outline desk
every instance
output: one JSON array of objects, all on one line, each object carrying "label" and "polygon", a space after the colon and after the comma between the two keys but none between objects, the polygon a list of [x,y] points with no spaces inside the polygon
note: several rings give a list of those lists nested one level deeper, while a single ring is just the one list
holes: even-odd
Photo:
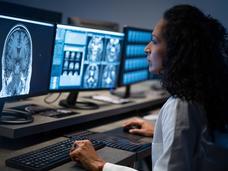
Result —
[{"label": "desk", "polygon": [[[106,161],[112,163],[128,166],[131,166],[134,161],[135,163],[135,154],[131,152],[127,152],[122,150],[114,149],[112,148],[106,147],[97,151],[97,154],[101,157]],[[84,171],[86,170],[75,165],[75,162],[72,161],[56,168],[52,169],[54,171]]]},{"label": "desk", "polygon": [[[60,137],[52,140],[35,145],[28,147],[23,148],[18,150],[7,149],[6,147],[2,148],[2,144],[0,144],[1,148],[0,149],[0,170],[3,171],[16,171],[17,169],[10,168],[5,166],[5,160],[8,158],[22,154],[28,152],[56,143],[65,139],[64,137]],[[108,162],[116,163],[124,165],[129,165],[135,161],[136,160],[135,155],[135,153],[129,152],[124,151],[107,147],[105,147],[97,151],[98,155],[105,159]],[[69,170],[79,171],[84,170],[84,169],[77,167],[75,163],[74,162],[70,162],[58,167],[51,169],[57,171]]]},{"label": "desk", "polygon": [[[98,109],[94,110],[76,110],[72,109],[72,111],[79,112],[79,114],[69,116],[61,118],[53,118],[40,115],[34,115],[34,122],[29,124],[15,125],[0,125],[0,136],[11,138],[18,138],[22,137],[36,134],[49,131],[66,127],[80,124],[101,119],[108,118],[117,115],[122,115],[128,112],[131,112],[148,108],[158,105],[162,105],[166,100],[167,95],[161,94],[161,91],[149,91],[148,84],[144,83],[145,84],[140,84],[134,85],[132,89],[136,90],[145,91],[146,97],[141,99],[132,99],[134,102],[125,104],[118,105],[110,104],[99,102],[95,102],[102,106]],[[25,104],[31,103],[55,108],[59,108],[58,101],[50,105],[43,103],[44,96],[39,96],[41,97],[32,98],[28,100],[24,101],[20,101],[16,103],[11,103],[6,105],[6,107],[12,107]],[[89,101],[90,100],[82,97],[94,95],[94,93],[98,94],[109,95],[109,92],[105,91],[97,91],[95,92],[82,92],[79,97],[79,100],[85,100]],[[64,93],[59,100],[67,98],[66,97],[68,93]]]},{"label": "desk", "polygon": [[[153,91],[146,93],[147,96],[143,99],[134,99],[134,102],[122,105],[104,105],[100,108],[96,110],[89,111],[77,110],[80,114],[66,117],[59,119],[36,115],[34,117],[34,122],[29,124],[19,125],[0,125],[0,135],[5,137],[12,138],[12,140],[0,137],[0,171],[15,171],[16,169],[5,167],[5,160],[10,157],[14,156],[44,147],[51,144],[56,143],[65,139],[64,137],[59,137],[46,141],[35,143],[33,145],[27,146],[20,148],[16,148],[13,146],[17,143],[17,139],[13,140],[15,138],[20,137],[21,140],[25,136],[29,137],[34,134],[48,132],[52,130],[63,128],[67,126],[75,125],[82,123],[86,123],[89,121],[95,121],[102,118],[108,118],[117,115],[125,114],[125,113],[152,107],[155,105],[162,104],[165,102],[167,96],[165,96],[159,92],[153,92]],[[134,153],[116,149],[106,147],[97,151],[97,152],[104,160],[108,162],[115,163],[123,165],[130,165],[141,157],[145,156],[138,156]],[[43,96],[39,97],[33,98],[29,101],[25,101],[19,102],[18,101],[16,105],[22,105],[28,103],[32,103],[45,106],[52,107],[57,107],[59,103],[55,103],[49,106],[49,105],[43,103]],[[83,170],[82,168],[76,167],[74,162],[70,162],[58,167],[51,170],[60,171],[61,170],[78,171]],[[115,124],[110,124],[113,126],[108,125],[104,125],[102,131],[101,127],[97,127],[90,130],[98,132],[104,132],[111,128],[115,128]],[[83,96],[91,95],[91,93],[86,92],[80,94],[80,100],[83,100]],[[16,106],[12,103],[7,105],[9,107]],[[140,89],[146,88],[141,85],[139,85]],[[109,92],[95,92],[105,94]],[[146,155],[150,155],[150,151],[147,151]],[[65,93],[62,99],[66,97]],[[119,125],[122,123],[118,121],[118,123]],[[31,137],[31,141],[34,141]]]},{"label": "desk", "polygon": [[[96,132],[102,133],[106,133],[110,135],[118,136],[131,139],[132,140],[139,140],[140,138],[140,142],[151,143],[153,138],[149,137],[138,136],[123,132],[122,127],[123,127],[123,123],[130,118],[129,118],[114,122],[100,126],[90,129],[91,131]],[[144,151],[138,152],[135,157],[136,157],[136,161],[149,156],[151,155],[151,148],[148,149]]]},{"label": "desk", "polygon": [[[150,155],[151,153],[151,149],[148,149],[139,154],[122,150],[106,147],[103,148],[97,151],[98,155],[108,162],[127,166],[132,166],[133,163],[140,160],[141,159]],[[18,150],[13,150],[10,143],[4,144],[4,140],[0,139],[0,170],[3,171],[16,171],[17,169],[10,168],[5,166],[5,160],[8,158],[15,156],[41,148],[58,142],[67,139],[64,137],[60,137],[51,140],[34,145],[27,147],[22,148]],[[122,126],[123,122],[128,119],[123,119],[125,120],[122,120],[107,124],[97,127],[90,129],[90,131],[99,132],[101,133],[115,129]],[[65,164],[50,170],[57,171],[80,171],[84,170],[76,165],[75,162],[69,162]],[[140,140],[147,142],[151,142],[153,140],[150,138],[145,137]]]}]

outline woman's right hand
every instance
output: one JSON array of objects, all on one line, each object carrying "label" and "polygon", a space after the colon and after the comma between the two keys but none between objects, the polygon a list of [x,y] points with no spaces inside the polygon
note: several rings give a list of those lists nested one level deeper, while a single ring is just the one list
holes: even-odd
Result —
[{"label": "woman's right hand", "polygon": [[82,164],[86,170],[93,171],[102,171],[105,164],[105,161],[97,155],[97,154],[92,144],[89,140],[81,140],[79,141],[75,141],[74,143],[74,147],[70,152],[70,156],[72,160],[78,162]]},{"label": "woman's right hand", "polygon": [[129,133],[145,136],[150,137],[152,137],[154,133],[154,125],[148,121],[144,120],[140,118],[133,118],[128,120],[127,121],[123,123],[125,124],[122,126],[127,127],[133,125],[137,126],[140,128],[131,129],[130,128]]}]

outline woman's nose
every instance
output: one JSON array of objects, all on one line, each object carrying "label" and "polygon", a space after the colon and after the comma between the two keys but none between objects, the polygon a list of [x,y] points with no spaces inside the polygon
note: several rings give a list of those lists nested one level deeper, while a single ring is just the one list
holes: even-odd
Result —
[{"label": "woman's nose", "polygon": [[152,43],[151,42],[145,47],[144,51],[146,55],[147,54],[151,53],[151,49]]}]

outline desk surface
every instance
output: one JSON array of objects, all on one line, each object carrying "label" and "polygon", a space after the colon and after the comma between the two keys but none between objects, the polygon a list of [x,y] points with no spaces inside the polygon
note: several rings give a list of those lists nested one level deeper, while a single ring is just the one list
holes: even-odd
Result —
[{"label": "desk surface", "polygon": [[[28,147],[22,148],[17,150],[7,149],[6,147],[2,148],[3,144],[0,144],[1,148],[0,149],[0,170],[3,171],[16,171],[17,169],[10,168],[5,166],[5,160],[14,156],[15,156],[28,152],[47,146],[58,142],[63,140],[66,138],[61,137],[53,140],[52,140],[42,143]],[[136,160],[136,156],[135,153],[125,151],[111,148],[107,147],[105,147],[97,151],[98,155],[104,159],[108,162],[121,164],[123,165],[127,165],[135,161]],[[76,165],[75,162],[72,161],[60,166],[53,169],[51,170],[60,171],[66,170],[68,171],[72,170],[77,171],[85,170]]]},{"label": "desk surface", "polygon": [[[63,127],[71,125],[76,125],[79,123],[87,122],[93,120],[101,118],[107,118],[114,115],[124,114],[124,113],[142,109],[148,107],[161,103],[165,102],[166,96],[162,95],[161,96],[161,92],[154,92],[152,91],[147,93],[147,96],[143,99],[135,99],[135,102],[127,104],[121,105],[104,105],[99,109],[91,111],[87,111],[77,110],[80,114],[59,119],[35,115],[34,118],[34,122],[30,124],[22,125],[0,125],[0,134],[11,138],[23,136],[43,132],[47,132],[54,129]],[[64,137],[57,138],[40,143],[33,143],[33,145],[21,147],[17,147],[17,140],[11,140],[1,137],[0,138],[0,170],[7,171],[13,171],[17,169],[5,167],[5,159],[24,153],[44,147],[51,144],[56,143],[65,139]],[[143,156],[138,156],[134,153],[116,149],[106,147],[97,151],[98,155],[100,155],[105,161],[125,165],[129,165],[136,161],[138,157],[145,157]],[[117,121],[119,122],[112,123],[94,128],[89,130],[97,132],[104,132],[121,126],[123,121]],[[84,170],[76,166],[74,162],[70,162],[58,167],[51,170],[60,171],[61,170],[77,171]],[[42,103],[43,97],[32,98],[32,101],[28,101],[18,102],[17,105],[20,105],[28,103],[41,104],[47,106],[47,104]],[[87,96],[91,93],[82,93],[80,98],[83,99],[83,96]],[[50,106],[53,107],[58,107],[57,103],[55,103]],[[11,103],[7,105],[10,107],[16,105]],[[151,151],[148,151],[143,154],[149,155]],[[145,138],[144,141],[151,141],[151,139]],[[140,89],[142,89],[142,85],[139,85]],[[106,94],[108,92],[102,92],[102,94]]]},{"label": "desk surface", "polygon": [[[132,165],[132,163],[141,159],[151,154],[151,149],[145,150],[142,154],[138,154],[131,152],[121,150],[107,147],[106,147],[97,151],[98,155],[108,162],[127,166]],[[15,156],[41,148],[66,139],[65,137],[60,137],[52,140],[41,143],[27,147],[22,148],[14,150],[9,148],[12,148],[10,143],[4,144],[4,143],[3,139],[0,139],[0,170],[3,171],[16,171],[17,169],[10,168],[5,166],[5,160],[8,158]],[[111,131],[117,128],[122,127],[124,121],[125,121],[130,118],[128,118],[122,120],[107,124],[97,127],[90,129],[90,131],[99,132],[103,133],[101,132]],[[73,161],[62,165],[51,170],[56,171],[60,171],[64,170],[71,171],[82,171],[85,169],[78,167]],[[140,140],[142,141],[149,142],[153,141],[151,140],[153,139],[145,137]]]},{"label": "desk surface", "polygon": [[[105,102],[95,102],[101,106],[99,109],[93,110],[77,110],[71,109],[72,111],[79,112],[79,114],[77,114],[61,118],[56,118],[39,115],[34,115],[34,122],[29,124],[13,125],[4,125],[0,124],[0,136],[4,136],[10,138],[17,138],[32,135],[57,129],[66,127],[97,120],[103,118],[107,118],[113,116],[118,115],[137,110],[143,109],[160,104],[164,103],[166,99],[164,94],[161,94],[161,91],[148,91],[148,84],[144,83],[145,84],[140,84],[134,85],[132,89],[138,91],[145,91],[146,97],[144,98],[133,99],[132,98],[133,102],[119,105],[110,104]],[[28,100],[15,103],[10,103],[5,106],[9,107],[16,106],[30,103],[35,104],[46,106],[48,107],[59,108],[58,101],[50,105],[43,103],[44,96],[39,96],[41,97],[32,98]],[[105,91],[98,91],[94,92],[84,92],[80,93],[79,100],[86,101],[91,101],[91,100],[83,98],[84,97],[93,95],[98,94],[109,95],[109,92]],[[66,98],[67,92],[61,96],[60,100]]]}]

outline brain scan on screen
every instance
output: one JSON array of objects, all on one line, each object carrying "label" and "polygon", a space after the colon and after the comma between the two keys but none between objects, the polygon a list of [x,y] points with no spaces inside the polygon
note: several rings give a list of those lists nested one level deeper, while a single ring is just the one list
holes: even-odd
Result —
[{"label": "brain scan on screen", "polygon": [[103,42],[102,37],[97,36],[93,36],[90,40],[88,46],[88,51],[87,58],[88,60],[93,62],[98,61],[101,59],[103,50]]},{"label": "brain scan on screen", "polygon": [[0,94],[2,96],[22,95],[25,94],[29,93],[30,88],[30,84],[32,72],[32,39],[29,31],[25,26],[21,24],[16,24],[18,25],[13,26],[6,37],[4,44],[4,46],[2,56],[2,88]]},{"label": "brain scan on screen", "polygon": [[[55,52],[53,61],[59,61],[57,62],[53,62],[52,70],[52,74],[50,82],[50,88],[54,90],[66,91],[70,91],[106,89],[112,89],[117,87],[118,76],[120,67],[120,63],[122,51],[122,46],[124,38],[124,34],[116,32],[80,27],[57,24],[57,35],[64,34],[60,36],[56,36],[54,51]],[[58,45],[61,44],[61,47]],[[57,82],[54,80],[57,79]]]},{"label": "brain scan on screen", "polygon": [[113,87],[115,85],[116,77],[116,69],[114,65],[109,65],[105,66],[105,67],[102,73],[103,73],[102,78],[102,87]]},{"label": "brain scan on screen", "polygon": [[96,88],[98,84],[99,70],[98,66],[95,64],[90,64],[86,69],[84,79],[84,87],[89,88]]},{"label": "brain scan on screen", "polygon": [[119,56],[120,50],[121,46],[120,48],[120,43],[119,39],[113,39],[115,38],[111,39],[110,39],[107,45],[106,50],[106,60],[110,62],[112,62],[117,61]]}]

